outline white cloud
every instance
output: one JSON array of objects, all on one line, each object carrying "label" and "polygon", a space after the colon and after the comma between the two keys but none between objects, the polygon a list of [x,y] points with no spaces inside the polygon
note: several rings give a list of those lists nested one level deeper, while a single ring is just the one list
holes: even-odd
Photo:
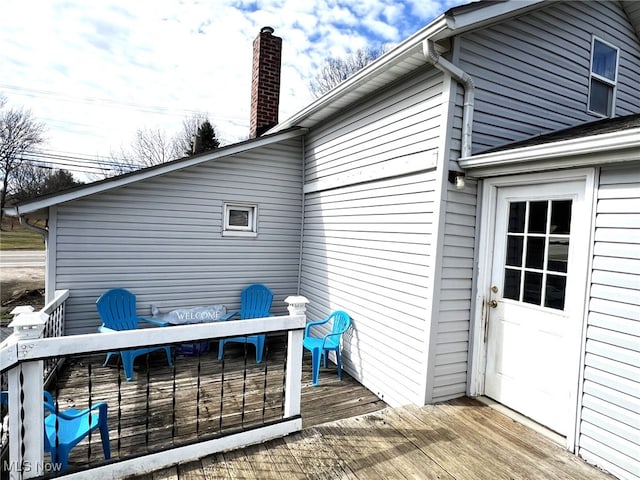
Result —
[{"label": "white cloud", "polygon": [[26,106],[49,126],[49,149],[76,152],[86,155],[106,155],[131,141],[136,129],[141,127],[160,128],[172,133],[179,131],[183,117],[194,111],[207,112],[225,144],[248,136],[252,42],[262,26],[270,25],[283,40],[283,62],[280,118],[288,117],[312,101],[307,85],[314,69],[328,56],[342,56],[362,46],[402,41],[452,4],[459,4],[462,0],[446,0],[446,7],[433,0],[408,0],[392,2],[388,0],[193,0],[160,0],[152,1],[108,0],[89,2],[78,0],[4,0],[0,26],[0,44],[4,46],[0,59],[0,92],[7,96],[11,104]]}]

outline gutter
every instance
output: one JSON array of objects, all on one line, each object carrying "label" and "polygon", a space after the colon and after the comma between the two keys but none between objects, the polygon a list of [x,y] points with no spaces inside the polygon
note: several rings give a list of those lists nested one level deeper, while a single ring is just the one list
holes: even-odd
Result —
[{"label": "gutter", "polygon": [[449,75],[462,85],[464,89],[464,99],[463,112],[461,157],[471,157],[473,116],[475,96],[475,86],[471,77],[460,68],[443,58],[437,52],[433,40],[427,39],[422,42],[423,50],[426,61],[444,73]]},{"label": "gutter", "polygon": [[476,178],[481,178],[490,176],[559,169],[602,166],[606,163],[626,163],[638,161],[638,151],[640,144],[640,128],[636,127],[626,130],[573,138],[510,149],[506,148],[491,153],[479,154],[458,160],[460,166],[468,171]]},{"label": "gutter", "polygon": [[402,59],[419,51],[420,43],[426,39],[444,35],[450,27],[448,18],[443,13],[428,25],[405,40],[388,52],[382,55],[340,84],[292,116],[279,123],[266,133],[275,133],[296,126],[305,126],[303,121],[326,108],[330,108],[333,103],[339,100],[375,79],[383,72],[389,69],[395,64],[402,61]]}]

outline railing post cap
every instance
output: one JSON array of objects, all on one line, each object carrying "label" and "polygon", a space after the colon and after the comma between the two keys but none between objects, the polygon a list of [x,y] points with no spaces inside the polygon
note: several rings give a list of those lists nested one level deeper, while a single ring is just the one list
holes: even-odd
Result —
[{"label": "railing post cap", "polygon": [[7,326],[14,329],[14,335],[21,339],[33,339],[41,337],[46,323],[49,317],[50,316],[40,311],[36,312],[26,312],[18,314],[12,322]]},{"label": "railing post cap", "polygon": [[288,309],[290,315],[304,315],[306,311],[306,304],[310,302],[306,297],[302,296],[288,296],[284,301],[289,304]]},{"label": "railing post cap", "polygon": [[16,306],[10,313],[10,314],[15,316],[24,313],[29,313],[34,311],[34,307],[30,305],[24,305],[20,306]]},{"label": "railing post cap", "polygon": [[304,304],[302,305],[309,303],[309,301],[306,297],[302,296],[288,296],[285,300],[286,303],[293,304]]}]

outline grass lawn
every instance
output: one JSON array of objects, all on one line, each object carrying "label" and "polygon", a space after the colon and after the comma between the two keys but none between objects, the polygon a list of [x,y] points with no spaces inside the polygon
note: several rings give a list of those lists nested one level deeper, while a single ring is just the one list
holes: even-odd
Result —
[{"label": "grass lawn", "polygon": [[[0,250],[45,250],[44,236],[26,229],[16,221],[18,220],[4,219],[2,223],[2,229],[0,232]],[[42,227],[45,225],[37,225]]]}]

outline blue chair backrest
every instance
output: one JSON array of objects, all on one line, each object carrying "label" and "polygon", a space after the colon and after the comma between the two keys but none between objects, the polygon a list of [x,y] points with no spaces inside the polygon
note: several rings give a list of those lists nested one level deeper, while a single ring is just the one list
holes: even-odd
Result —
[{"label": "blue chair backrest", "polygon": [[351,324],[351,318],[346,312],[342,311],[336,311],[331,314],[333,318],[332,333],[339,333],[341,334],[346,332],[350,328]]},{"label": "blue chair backrest", "polygon": [[105,326],[113,330],[129,330],[138,328],[138,323],[136,311],[136,298],[134,294],[125,289],[118,288],[107,291],[98,298],[96,305],[101,318]]},{"label": "blue chair backrest", "polygon": [[261,318],[270,316],[270,310],[273,298],[272,292],[265,286],[261,284],[254,284],[247,287],[242,291],[241,296],[240,319]]}]

